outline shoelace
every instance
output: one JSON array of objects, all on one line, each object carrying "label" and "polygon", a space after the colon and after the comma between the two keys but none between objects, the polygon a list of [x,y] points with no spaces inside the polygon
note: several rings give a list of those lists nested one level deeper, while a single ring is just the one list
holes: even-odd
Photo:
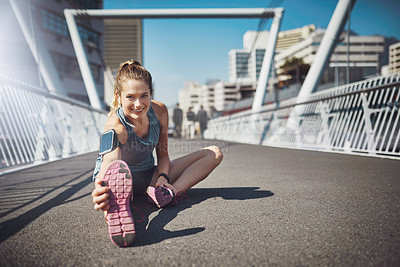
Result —
[{"label": "shoelace", "polygon": [[178,192],[175,196],[172,202],[171,203],[172,207],[173,206],[177,205],[178,201],[184,199],[190,200],[189,199],[187,196],[185,191],[180,191],[182,192]]},{"label": "shoelace", "polygon": [[139,213],[142,217],[142,219],[140,220],[133,219],[135,220],[135,222],[139,223],[144,221],[145,219],[144,215],[143,214],[140,209],[136,208],[138,207],[133,206],[133,209]]}]

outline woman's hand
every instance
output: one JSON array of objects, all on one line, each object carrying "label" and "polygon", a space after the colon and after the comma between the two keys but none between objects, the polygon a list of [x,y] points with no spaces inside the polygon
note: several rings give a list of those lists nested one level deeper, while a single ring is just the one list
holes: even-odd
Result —
[{"label": "woman's hand", "polygon": [[156,188],[160,186],[163,186],[168,188],[172,190],[175,194],[175,195],[177,194],[177,190],[170,184],[168,183],[166,178],[162,176],[160,176],[157,181],[155,185]]},{"label": "woman's hand", "polygon": [[95,188],[92,193],[93,202],[95,203],[94,208],[96,210],[100,210],[107,211],[110,207],[108,198],[109,196],[108,192],[109,188],[108,186],[102,186],[102,179],[98,177],[96,177],[95,182]]}]

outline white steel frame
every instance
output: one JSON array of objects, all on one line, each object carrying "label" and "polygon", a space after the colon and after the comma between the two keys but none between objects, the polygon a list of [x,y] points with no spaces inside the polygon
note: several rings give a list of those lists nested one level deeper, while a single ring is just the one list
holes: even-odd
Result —
[{"label": "white steel frame", "polygon": [[[333,50],[335,47],[349,15],[356,1],[357,0],[339,0],[337,5],[331,18],[327,29],[324,35],[313,62],[299,92],[296,102],[299,103],[306,101],[310,94],[314,92],[318,86],[321,77],[329,60]],[[287,123],[287,127],[295,129],[299,126],[299,121],[295,120],[296,116],[291,116]],[[302,113],[303,105],[297,105],[293,111],[295,113]]]},{"label": "white steel frame", "polygon": [[87,10],[65,9],[64,12],[70,34],[84,82],[92,107],[101,109],[102,105],[97,92],[96,87],[88,62],[83,44],[79,34],[75,18],[81,16],[86,16],[103,19],[106,18],[124,18],[128,17],[137,18],[161,18],[165,19],[172,18],[260,18],[264,17],[273,19],[270,32],[270,37],[268,42],[260,76],[253,105],[254,110],[261,108],[273,63],[276,42],[284,10],[283,8],[245,8],[225,9],[215,8],[213,9],[207,8],[205,9],[126,9],[122,10],[114,9],[93,9]]}]

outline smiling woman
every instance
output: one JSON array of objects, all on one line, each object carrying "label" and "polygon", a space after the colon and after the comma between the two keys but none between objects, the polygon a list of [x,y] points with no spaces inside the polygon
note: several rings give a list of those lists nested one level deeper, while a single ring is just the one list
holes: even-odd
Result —
[{"label": "smiling woman", "polygon": [[125,90],[121,94],[119,98],[120,103],[124,113],[130,122],[136,127],[135,123],[140,123],[146,120],[146,115],[151,103],[149,88],[145,82],[141,80],[129,80],[125,82]]},{"label": "smiling woman", "polygon": [[[127,246],[133,242],[135,237],[135,230],[131,207],[134,199],[133,195],[147,195],[149,203],[154,204],[160,208],[170,205],[175,205],[177,200],[185,195],[185,191],[207,177],[219,164],[222,160],[222,154],[219,148],[215,146],[207,147],[186,156],[170,161],[168,151],[168,116],[167,109],[163,103],[150,99],[153,93],[152,84],[152,78],[149,72],[136,61],[127,61],[122,64],[118,72],[114,89],[114,97],[111,110],[105,126],[105,131],[115,131],[115,140],[111,143],[118,144],[110,152],[100,156],[97,160],[94,173],[95,185],[92,195],[96,210],[104,210],[111,240],[119,246]],[[158,166],[154,166],[155,160],[152,153],[154,149],[156,150]]]}]

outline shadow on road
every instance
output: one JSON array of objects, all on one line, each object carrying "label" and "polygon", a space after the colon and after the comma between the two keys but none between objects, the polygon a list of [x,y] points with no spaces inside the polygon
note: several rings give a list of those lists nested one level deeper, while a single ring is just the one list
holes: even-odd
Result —
[{"label": "shadow on road", "polygon": [[[136,239],[132,246],[136,247],[149,245],[161,242],[168,239],[196,234],[205,230],[204,227],[189,228],[187,229],[176,231],[171,231],[164,229],[166,225],[174,219],[182,211],[211,198],[222,198],[228,200],[244,200],[270,197],[274,195],[271,191],[259,190],[259,187],[236,187],[234,188],[197,188],[188,190],[187,195],[189,200],[185,199],[181,200],[175,207],[170,207],[160,210],[158,214],[149,222],[149,215],[158,210],[152,205],[145,203],[144,197],[139,197],[135,200],[135,204],[143,213],[145,217],[145,221],[135,225],[136,231]],[[146,230],[146,225],[148,226]]]},{"label": "shadow on road", "polygon": [[[43,203],[16,217],[12,219],[5,221],[0,224],[0,244],[6,240],[14,235],[40,216],[54,207],[85,197],[85,196],[78,197],[71,200],[67,200],[80,190],[85,187],[93,181],[88,176],[87,178],[78,183],[71,186],[66,190],[57,195]],[[43,198],[58,189],[65,187],[70,183],[83,178],[88,175],[88,171],[87,171],[75,177],[58,186],[54,187],[50,187],[50,190],[33,198],[26,202],[1,214],[0,218],[25,206],[33,203]],[[23,194],[27,189],[29,192],[29,187],[22,191]]]}]

